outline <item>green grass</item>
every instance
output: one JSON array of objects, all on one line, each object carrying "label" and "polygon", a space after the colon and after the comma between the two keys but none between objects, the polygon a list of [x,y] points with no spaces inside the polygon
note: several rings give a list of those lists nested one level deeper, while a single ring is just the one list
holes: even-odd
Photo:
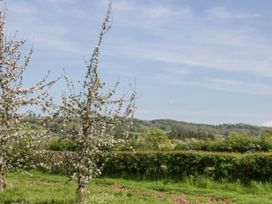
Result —
[{"label": "green grass", "polygon": [[[214,203],[221,204],[225,203],[250,204],[272,204],[272,183],[266,183],[252,182],[246,186],[238,182],[229,182],[225,181],[217,182],[207,178],[201,177],[188,177],[182,181],[176,182],[172,180],[146,181],[148,180],[133,180],[118,178],[99,178],[92,181],[89,188],[90,192],[89,197],[91,203],[98,204],[102,203],[121,204],[155,204],[186,203],[186,201],[190,201],[194,203]],[[70,204],[75,203],[74,199],[76,186],[75,182],[66,183],[66,177],[62,176],[37,172],[32,172],[31,176],[26,174],[13,172],[8,174],[8,186],[6,192],[0,194],[0,203],[6,204],[10,204],[14,203],[61,204],[65,203]]]}]

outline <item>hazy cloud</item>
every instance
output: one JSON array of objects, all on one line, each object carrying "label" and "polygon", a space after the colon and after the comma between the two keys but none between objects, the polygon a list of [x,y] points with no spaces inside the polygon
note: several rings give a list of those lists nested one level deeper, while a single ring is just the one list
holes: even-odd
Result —
[{"label": "hazy cloud", "polygon": [[253,18],[260,17],[261,15],[257,13],[246,13],[242,12],[232,11],[226,8],[222,7],[214,7],[216,8],[212,8],[208,10],[207,11],[208,15],[213,18],[230,19],[238,19],[249,18]]},{"label": "hazy cloud", "polygon": [[266,127],[272,127],[272,121],[267,121],[262,124],[261,125],[261,126]]}]

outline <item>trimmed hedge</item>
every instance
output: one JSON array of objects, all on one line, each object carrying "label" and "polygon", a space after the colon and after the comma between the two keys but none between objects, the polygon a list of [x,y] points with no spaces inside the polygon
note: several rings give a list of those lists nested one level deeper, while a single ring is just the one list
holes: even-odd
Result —
[{"label": "trimmed hedge", "polygon": [[237,179],[245,181],[250,180],[272,181],[272,154],[270,153],[243,154],[223,153],[211,153],[203,152],[183,151],[181,152],[157,152],[119,153],[109,156],[105,161],[104,174],[109,175],[128,175],[141,176],[153,178],[166,177],[170,177],[179,179],[191,175],[204,175],[212,177],[216,179],[226,178],[231,179]]},{"label": "trimmed hedge", "polygon": [[[254,180],[265,181],[272,181],[272,153],[251,153],[247,154],[227,153],[195,152],[197,151],[175,151],[171,152],[122,152],[112,153],[102,157],[100,159],[104,164],[103,175],[114,176],[129,176],[155,179],[162,178],[170,178],[181,179],[186,176],[193,175],[203,175],[218,179],[228,179],[246,181]],[[40,156],[46,165],[51,167],[51,170],[60,173],[64,173],[69,172],[68,165],[64,164],[57,166],[52,165],[59,159],[66,161],[59,156],[64,153],[52,152],[48,152]],[[70,158],[73,156],[70,153]]]}]

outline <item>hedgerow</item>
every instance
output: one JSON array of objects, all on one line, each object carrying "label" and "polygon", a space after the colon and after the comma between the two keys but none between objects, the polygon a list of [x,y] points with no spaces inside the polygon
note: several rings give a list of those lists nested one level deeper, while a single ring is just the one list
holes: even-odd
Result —
[{"label": "hedgerow", "polygon": [[[168,178],[181,179],[187,176],[192,176],[202,175],[214,178],[215,179],[225,179],[247,181],[255,180],[262,181],[272,181],[272,153],[250,153],[246,154],[230,153],[198,152],[199,151],[173,151],[169,152],[119,152],[96,156],[99,161],[104,164],[102,174],[106,176],[129,176],[141,178],[157,179],[162,178]],[[64,153],[56,152],[46,152],[43,154],[39,154],[39,160],[44,160],[44,167],[40,167],[41,169],[46,170],[45,166],[47,166],[47,170],[59,173],[65,173],[69,172],[69,166],[65,164],[65,160],[73,158],[73,153],[68,154],[69,156],[64,159]],[[55,165],[57,163],[60,165]]]}]

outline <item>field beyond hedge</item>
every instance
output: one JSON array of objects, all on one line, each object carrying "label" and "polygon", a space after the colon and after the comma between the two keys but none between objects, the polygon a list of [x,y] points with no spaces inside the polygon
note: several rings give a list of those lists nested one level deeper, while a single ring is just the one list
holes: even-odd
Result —
[{"label": "field beyond hedge", "polygon": [[[178,182],[164,179],[159,181],[137,180],[131,180],[120,178],[101,177],[92,181],[89,188],[90,190],[89,199],[90,197],[90,203],[95,204],[107,203],[116,204],[180,204],[218,203],[248,204],[271,204],[272,196],[271,191],[272,187],[272,183],[251,182],[250,184],[244,185],[239,182],[217,181],[202,177],[188,177]],[[75,182],[66,183],[66,177],[47,173],[34,172],[30,175],[14,172],[8,174],[8,183],[7,192],[0,194],[0,203],[7,204],[15,203],[42,204],[70,204],[74,203],[74,191],[76,187]]]}]

